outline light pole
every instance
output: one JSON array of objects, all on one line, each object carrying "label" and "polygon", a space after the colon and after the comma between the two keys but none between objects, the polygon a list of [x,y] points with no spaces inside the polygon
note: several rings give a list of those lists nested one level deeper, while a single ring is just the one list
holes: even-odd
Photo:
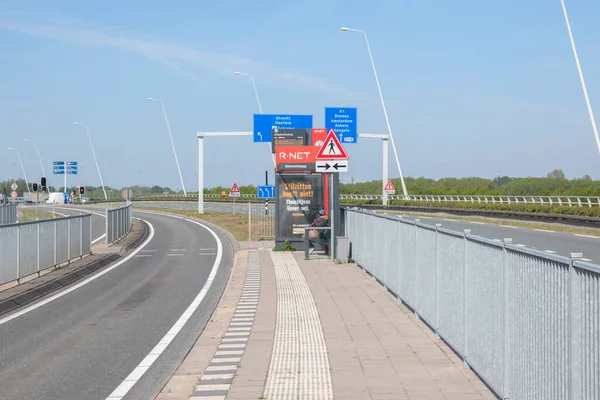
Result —
[{"label": "light pole", "polygon": [[239,76],[246,76],[250,77],[254,90],[259,109],[261,114],[263,114],[263,113],[259,97],[254,79],[252,75],[248,73],[238,72],[234,72],[234,75]]},{"label": "light pole", "polygon": [[31,139],[23,139],[28,142],[32,142],[34,144],[39,161],[42,170],[42,174],[45,178],[46,176],[44,166],[42,161],[38,146],[35,140]]},{"label": "light pole", "polygon": [[[238,72],[237,71],[233,73],[235,74],[233,75],[240,76],[246,76],[250,77],[254,90],[259,109],[260,113],[263,114],[263,113],[256,85],[254,80],[253,75],[249,74],[250,73]],[[276,166],[275,155],[273,154],[273,150],[272,145],[273,147],[273,142],[271,142],[270,145],[270,149],[272,154],[272,158],[274,166]]]},{"label": "light pole", "polygon": [[166,123],[174,154],[176,163],[185,197],[187,197],[187,193],[185,187],[180,167],[178,160],[174,143],[170,127],[163,101],[149,97],[148,100],[151,101],[160,102],[161,104],[163,113]]},{"label": "light pole", "polygon": [[27,189],[30,198],[31,200],[31,192],[29,186],[28,179],[27,179],[23,164],[18,149],[14,148],[8,148],[8,150],[12,150],[16,151],[22,172],[24,176]]},{"label": "light pole", "polygon": [[[106,201],[108,199],[106,192],[103,182],[98,163],[93,145],[87,124],[80,122],[75,121],[74,124],[79,125],[83,125],[85,128],[91,148],[99,176],[105,199]],[[67,171],[67,167],[65,164],[65,169],[64,173],[66,178]],[[65,191],[67,190],[65,186]]]},{"label": "light pole", "polygon": [[[372,54],[366,32],[362,30],[348,28],[343,26],[341,29],[342,31],[362,33],[365,39],[374,74],[382,105],[388,129],[389,136],[391,140],[392,146],[396,161],[398,170],[400,175],[401,182],[404,196],[407,197],[408,195],[404,179],[400,165],[396,147],[392,132],[391,126],[389,120],[385,104],[380,85]],[[386,182],[383,183],[385,186]]]},{"label": "light pole", "polygon": [[561,3],[566,24],[571,44],[578,72],[582,88],[588,111],[592,126],[593,131],[598,149],[600,154],[600,139],[595,119],[590,100],[588,94],[587,89],[582,70],[579,59],[574,40],[565,4],[564,0],[561,0]]}]

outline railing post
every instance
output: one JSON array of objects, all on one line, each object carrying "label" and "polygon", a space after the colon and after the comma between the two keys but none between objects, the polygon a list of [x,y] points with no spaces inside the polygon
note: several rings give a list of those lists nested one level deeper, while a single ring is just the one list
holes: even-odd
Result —
[{"label": "railing post", "polygon": [[68,233],[67,238],[68,236],[67,257],[68,261],[70,262],[71,258],[71,218],[69,218],[68,220],[67,218]]},{"label": "railing post", "polygon": [[467,236],[471,233],[471,229],[464,229],[464,242],[463,265],[463,272],[462,270],[463,278],[463,316],[464,320],[463,329],[464,329],[463,336],[464,345],[463,364],[463,369],[470,369],[468,362],[468,324],[469,320],[468,315],[468,301],[467,297],[468,291],[468,278],[467,257],[468,241]]},{"label": "railing post", "polygon": [[569,286],[568,290],[569,296],[568,309],[569,323],[570,327],[569,332],[569,369],[569,389],[570,399],[581,399],[582,397],[580,358],[581,350],[580,346],[581,316],[581,297],[579,281],[579,277],[572,261],[584,258],[582,253],[571,253],[569,263]]},{"label": "railing post", "polygon": [[80,234],[79,243],[80,253],[80,257],[84,256],[83,255],[83,214],[80,214],[79,220],[80,228],[79,230]]},{"label": "railing post", "polygon": [[17,266],[16,270],[17,274],[17,280],[20,280],[20,252],[21,230],[20,225],[21,224],[17,225],[17,249],[16,256]]},{"label": "railing post", "polygon": [[55,221],[53,221],[54,235],[53,241],[54,245],[54,266],[58,265],[57,264],[57,222]]},{"label": "railing post", "polygon": [[502,263],[503,267],[503,312],[502,316],[503,320],[502,334],[503,340],[503,381],[502,398],[506,400],[510,398],[510,379],[511,366],[510,362],[511,358],[510,325],[510,303],[511,299],[510,284],[511,284],[510,277],[510,263],[506,246],[507,245],[512,243],[512,238],[504,238],[503,253],[503,259]]},{"label": "railing post", "polygon": [[249,202],[248,205],[248,240],[250,243],[251,239],[251,202]]},{"label": "railing post", "polygon": [[439,280],[440,270],[439,244],[438,240],[439,236],[438,230],[442,225],[440,222],[435,225],[435,247],[434,251],[435,261],[435,319],[435,328],[436,338],[440,340],[439,329],[439,297],[440,278]]},{"label": "railing post", "polygon": [[417,299],[418,293],[418,268],[417,264],[418,244],[418,223],[421,221],[418,217],[415,221],[415,243],[414,250],[415,248],[414,265],[414,305],[413,303],[414,309],[414,313],[417,319],[419,319],[418,308],[418,303]]},{"label": "railing post", "polygon": [[39,276],[40,268],[40,222],[39,222],[35,225],[37,225],[37,270]]},{"label": "railing post", "polygon": [[92,219],[91,214],[88,216],[89,220],[89,236],[90,244],[89,249],[90,247],[90,253],[92,253],[92,240],[93,242],[92,233]]}]

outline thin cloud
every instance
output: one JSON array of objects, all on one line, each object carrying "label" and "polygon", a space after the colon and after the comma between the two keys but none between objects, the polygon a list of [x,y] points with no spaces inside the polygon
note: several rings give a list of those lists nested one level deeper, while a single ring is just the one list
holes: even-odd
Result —
[{"label": "thin cloud", "polygon": [[198,50],[182,44],[155,39],[148,39],[117,34],[106,33],[84,27],[70,26],[47,19],[42,22],[15,22],[0,19],[0,29],[25,35],[47,39],[80,46],[94,46],[111,48],[139,54],[152,61],[160,63],[180,73],[185,77],[200,81],[197,77],[185,70],[181,65],[186,63],[197,65],[223,75],[230,76],[237,70],[252,71],[256,77],[264,77],[265,83],[275,83],[297,91],[326,93],[341,96],[354,96],[354,92],[332,84],[322,79],[309,76],[266,63],[257,62],[252,59],[210,51]]}]

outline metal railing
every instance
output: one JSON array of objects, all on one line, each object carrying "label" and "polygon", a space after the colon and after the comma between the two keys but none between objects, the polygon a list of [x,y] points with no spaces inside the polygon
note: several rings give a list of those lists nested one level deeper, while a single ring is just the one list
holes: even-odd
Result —
[{"label": "metal railing", "polygon": [[[457,195],[410,195],[406,197],[402,195],[389,195],[388,200],[395,200],[416,201],[427,202],[455,202],[487,204],[536,204],[566,206],[591,207],[596,207],[600,206],[600,197],[584,196],[487,196],[467,195],[469,196]],[[341,194],[339,199],[346,200],[381,200],[383,195],[359,195]]]},{"label": "metal railing", "polygon": [[513,400],[554,399],[598,399],[600,390],[600,266],[579,260],[581,253],[569,258],[513,245],[507,240],[500,242],[472,235],[469,230],[458,232],[409,220],[351,209],[345,209],[345,227],[351,246],[351,258],[403,301],[462,357],[466,366],[472,367],[499,396]]},{"label": "metal railing", "polygon": [[13,204],[8,204],[0,205],[0,225],[12,224],[16,223],[17,219],[17,203]]},{"label": "metal railing", "polygon": [[106,209],[106,243],[111,244],[121,239],[131,231],[132,222],[131,213],[132,204],[121,207],[112,209]]},{"label": "metal railing", "polygon": [[38,274],[44,270],[86,255],[91,252],[91,214],[83,214],[82,215],[60,218],[5,225],[0,226],[0,284],[16,281],[33,274]]},{"label": "metal railing", "polygon": [[248,241],[259,239],[275,239],[275,209],[274,204],[270,203],[267,205],[259,203],[248,203],[247,209],[248,215]]}]

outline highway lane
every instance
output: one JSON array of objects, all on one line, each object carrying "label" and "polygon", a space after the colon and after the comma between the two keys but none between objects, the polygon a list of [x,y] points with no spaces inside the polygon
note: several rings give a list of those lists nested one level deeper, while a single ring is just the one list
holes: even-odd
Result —
[{"label": "highway lane", "polygon": [[[201,290],[217,258],[217,240],[203,227],[177,218],[138,213],[133,213],[153,224],[154,235],[145,247],[127,262],[79,288],[53,301],[5,323],[0,320],[0,397],[10,399],[106,399],[151,351],[171,328]],[[211,315],[226,283],[232,263],[232,249],[226,238],[218,233],[223,249],[223,258],[213,283],[202,303],[163,353],[130,391],[125,399],[149,399],[154,397],[182,360]]]},{"label": "highway lane", "polygon": [[568,256],[572,253],[581,252],[587,260],[591,260],[593,262],[600,263],[600,238],[586,237],[568,233],[538,230],[527,228],[514,227],[469,221],[445,219],[437,217],[426,217],[404,216],[403,218],[412,220],[416,219],[420,219],[422,223],[430,225],[441,224],[443,228],[449,229],[462,232],[466,229],[471,229],[472,234],[492,239],[502,240],[505,238],[513,238],[512,243],[524,245],[528,247],[543,251],[553,252],[560,255]]}]

